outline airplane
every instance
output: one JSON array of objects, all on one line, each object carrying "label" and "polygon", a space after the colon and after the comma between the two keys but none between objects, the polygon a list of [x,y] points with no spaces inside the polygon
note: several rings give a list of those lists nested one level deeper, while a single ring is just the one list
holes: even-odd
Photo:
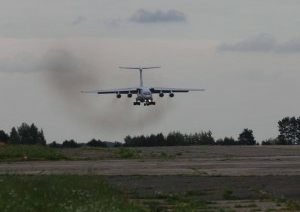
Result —
[{"label": "airplane", "polygon": [[132,69],[139,70],[140,74],[140,86],[136,87],[125,88],[109,89],[103,90],[99,90],[81,91],[84,93],[110,94],[116,94],[116,98],[121,98],[122,93],[123,94],[127,94],[127,98],[131,98],[133,94],[136,94],[136,99],[134,103],[133,101],[133,105],[141,105],[142,102],[145,106],[154,105],[156,104],[154,100],[153,99],[153,94],[158,94],[160,98],[161,97],[164,97],[164,94],[167,93],[169,94],[169,97],[173,98],[174,97],[174,93],[180,92],[199,91],[205,91],[205,89],[201,89],[181,88],[174,88],[158,87],[154,87],[144,86],[143,83],[143,70],[149,69],[162,68],[160,67],[120,67],[118,68],[125,69]]}]

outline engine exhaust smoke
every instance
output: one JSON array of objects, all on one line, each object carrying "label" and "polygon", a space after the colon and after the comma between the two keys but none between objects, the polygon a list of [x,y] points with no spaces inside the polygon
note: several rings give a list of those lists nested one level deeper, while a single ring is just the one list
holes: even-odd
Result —
[{"label": "engine exhaust smoke", "polygon": [[[59,102],[65,110],[68,115],[81,126],[91,127],[100,132],[106,131],[112,133],[124,134],[139,133],[147,127],[152,126],[159,123],[167,112],[172,108],[169,98],[162,99],[156,106],[151,106],[147,107],[141,106],[137,107],[132,105],[134,98],[127,98],[127,95],[122,95],[122,98],[118,99],[113,95],[84,94],[79,91],[96,86],[95,89],[103,89],[102,82],[105,80],[116,80],[110,78],[109,72],[101,71],[101,65],[97,64],[97,69],[83,59],[74,55],[70,52],[65,50],[52,50],[44,54],[42,61],[43,66],[46,71],[46,79],[47,84],[50,88],[51,92],[55,93]],[[119,79],[111,83],[117,87]]]}]

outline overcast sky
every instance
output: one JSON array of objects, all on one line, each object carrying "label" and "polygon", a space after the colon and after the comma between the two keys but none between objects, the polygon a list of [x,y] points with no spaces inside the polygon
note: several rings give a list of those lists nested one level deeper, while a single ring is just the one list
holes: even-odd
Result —
[{"label": "overcast sky", "polygon": [[[24,122],[29,124],[34,123],[43,129],[48,142],[74,139],[79,142],[86,142],[93,138],[104,140],[121,141],[127,135],[136,135],[175,131],[190,133],[211,130],[216,139],[231,135],[236,139],[245,127],[253,130],[255,138],[259,141],[278,136],[277,122],[287,116],[299,116],[300,66],[300,0],[189,0],[185,1],[173,0],[146,1],[142,0],[74,0],[70,1],[58,0],[47,1],[35,0],[0,0],[0,80],[1,116],[0,128],[9,133],[13,126],[19,126]],[[90,94],[82,94],[80,90],[122,87],[130,87],[138,85],[139,75],[133,70],[120,70],[118,66],[163,66],[159,69],[144,71],[144,84],[152,86],[206,88],[206,92],[192,92],[185,94],[178,94],[172,99],[155,97],[156,106],[148,107],[134,107],[131,103],[135,100],[124,97],[117,101],[114,95],[101,96]]]}]

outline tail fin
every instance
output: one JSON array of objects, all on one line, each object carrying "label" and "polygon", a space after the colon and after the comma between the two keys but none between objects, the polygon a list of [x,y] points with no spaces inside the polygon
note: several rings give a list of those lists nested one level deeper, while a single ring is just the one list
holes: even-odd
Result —
[{"label": "tail fin", "polygon": [[143,82],[142,71],[145,69],[149,69],[160,68],[162,67],[120,67],[118,68],[125,69],[135,69],[140,71],[140,84],[141,88],[143,86]]}]

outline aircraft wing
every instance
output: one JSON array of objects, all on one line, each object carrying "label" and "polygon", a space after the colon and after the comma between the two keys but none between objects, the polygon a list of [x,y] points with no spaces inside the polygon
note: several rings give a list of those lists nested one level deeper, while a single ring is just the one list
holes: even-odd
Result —
[{"label": "aircraft wing", "polygon": [[134,94],[138,93],[138,88],[136,87],[132,87],[134,88],[120,88],[114,89],[98,90],[82,91],[82,93],[89,93],[106,94],[127,94],[129,93]]},{"label": "aircraft wing", "polygon": [[158,87],[151,87],[150,89],[152,93],[169,93],[182,92],[197,91],[205,91],[205,89],[201,89],[187,88],[174,88]]}]

